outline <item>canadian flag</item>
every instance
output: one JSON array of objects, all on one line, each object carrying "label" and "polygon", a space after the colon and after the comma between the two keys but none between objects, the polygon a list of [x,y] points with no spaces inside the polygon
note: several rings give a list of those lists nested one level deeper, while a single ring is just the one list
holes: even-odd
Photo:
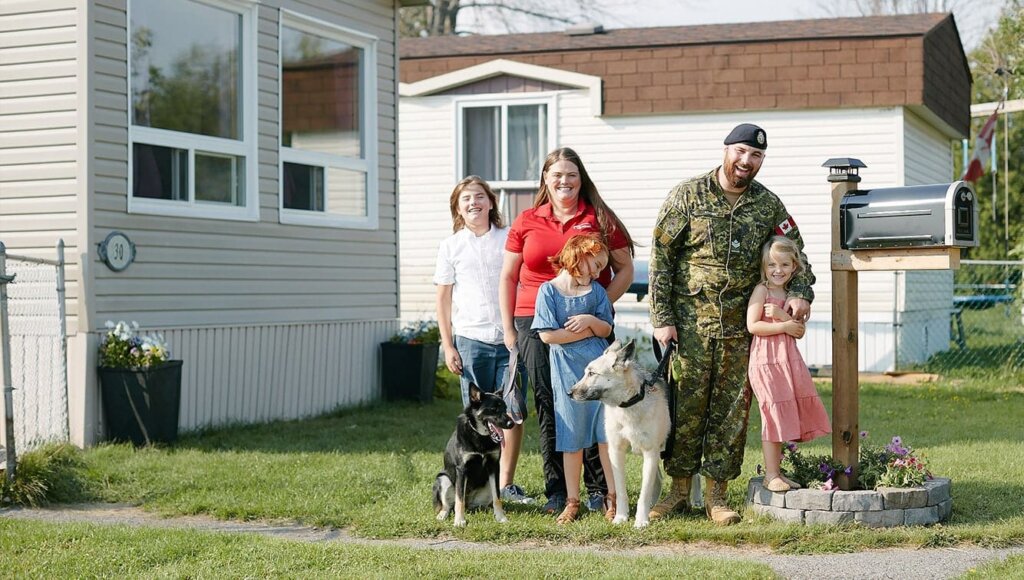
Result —
[{"label": "canadian flag", "polygon": [[991,146],[998,115],[998,108],[987,120],[978,135],[975,142],[975,150],[974,154],[965,170],[961,179],[966,181],[975,182],[982,176],[991,157]]},{"label": "canadian flag", "polygon": [[791,216],[787,216],[787,218],[775,228],[775,233],[779,235],[785,235],[792,231],[796,226],[795,222]]}]

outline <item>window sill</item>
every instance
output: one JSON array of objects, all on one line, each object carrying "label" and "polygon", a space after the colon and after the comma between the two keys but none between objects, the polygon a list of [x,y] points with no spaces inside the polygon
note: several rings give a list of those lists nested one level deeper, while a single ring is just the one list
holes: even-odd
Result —
[{"label": "window sill", "polygon": [[128,207],[128,214],[146,214],[159,216],[240,221],[259,222],[259,208],[253,207],[226,206],[220,207],[216,204],[176,202],[139,198],[129,198]]},{"label": "window sill", "polygon": [[330,215],[320,212],[298,210],[280,209],[279,222],[283,224],[342,229],[376,230],[379,226],[376,215],[363,217]]}]

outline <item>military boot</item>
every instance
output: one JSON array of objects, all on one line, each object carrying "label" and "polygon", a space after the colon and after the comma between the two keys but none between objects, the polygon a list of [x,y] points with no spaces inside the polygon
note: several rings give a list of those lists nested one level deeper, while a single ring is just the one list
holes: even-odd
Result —
[{"label": "military boot", "polygon": [[730,525],[739,523],[741,519],[740,515],[729,507],[726,501],[728,481],[714,480],[710,478],[706,478],[705,499],[705,508],[710,519],[717,525]]},{"label": "military boot", "polygon": [[688,508],[688,501],[690,492],[692,477],[672,477],[672,482],[669,494],[653,507],[650,511],[648,516],[651,521],[655,520],[677,511],[683,511]]}]

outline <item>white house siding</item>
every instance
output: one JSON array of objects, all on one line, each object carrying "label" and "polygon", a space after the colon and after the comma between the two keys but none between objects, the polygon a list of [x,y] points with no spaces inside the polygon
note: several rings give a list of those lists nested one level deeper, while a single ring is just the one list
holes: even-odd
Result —
[{"label": "white house siding", "polygon": [[[909,271],[897,274],[899,283],[897,294],[898,332],[897,356],[900,366],[923,362],[934,353],[947,350],[950,345],[950,314],[952,310],[953,271]],[[950,138],[929,125],[911,111],[906,111],[904,118],[905,168],[905,186],[951,182],[953,178],[953,164]]]},{"label": "white house siding", "polygon": [[[831,364],[830,186],[822,163],[832,157],[856,157],[869,166],[861,171],[861,188],[903,185],[905,170],[930,175],[933,168],[918,169],[922,159],[902,153],[917,146],[911,143],[903,145],[904,113],[902,108],[778,111],[622,117],[593,117],[586,90],[558,91],[556,145],[576,148],[603,197],[621,217],[639,245],[636,258],[646,260],[650,252],[651,234],[658,210],[670,188],[683,179],[710,170],[721,162],[724,135],[738,122],[754,122],[765,128],[770,140],[766,158],[758,179],[784,200],[805,238],[808,256],[817,277],[816,298],[807,335],[800,344],[809,365]],[[401,114],[400,143],[403,163],[400,172],[402,211],[400,231],[402,250],[402,318],[415,318],[433,314],[434,291],[430,281],[437,246],[450,229],[447,199],[455,180],[455,95],[403,98],[400,105]],[[895,276],[892,272],[866,272],[859,275],[860,352],[861,370],[885,370],[892,367]],[[646,303],[636,304],[633,296],[625,296],[616,306],[619,326],[648,330]],[[931,164],[931,152],[923,157]]]},{"label": "white house siding", "polygon": [[400,261],[402,304],[401,316],[403,320],[435,318],[435,292],[432,280],[439,243],[453,231],[448,199],[454,186],[460,177],[456,178],[455,137],[455,110],[450,96],[401,99],[399,111],[400,120],[399,139],[402,160],[399,170],[401,208],[399,222],[399,233],[401,250]]}]

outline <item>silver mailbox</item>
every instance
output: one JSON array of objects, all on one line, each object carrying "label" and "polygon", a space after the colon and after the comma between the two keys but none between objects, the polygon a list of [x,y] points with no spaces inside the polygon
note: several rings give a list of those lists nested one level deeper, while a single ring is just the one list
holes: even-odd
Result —
[{"label": "silver mailbox", "polygon": [[840,235],[842,248],[847,250],[910,247],[970,247],[978,245],[978,214],[976,194],[968,182],[958,181],[954,183],[851,191],[843,197],[840,204]]}]

